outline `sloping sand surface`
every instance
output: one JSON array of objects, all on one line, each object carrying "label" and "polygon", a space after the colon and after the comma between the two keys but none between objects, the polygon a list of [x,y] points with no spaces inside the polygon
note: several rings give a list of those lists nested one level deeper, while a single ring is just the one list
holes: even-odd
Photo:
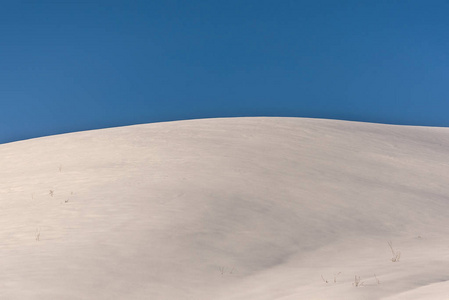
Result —
[{"label": "sloping sand surface", "polygon": [[221,299],[291,300],[307,299],[449,299],[449,129],[384,125],[330,120],[291,118],[235,118],[196,120],[140,125],[59,135],[0,145],[0,299]]}]

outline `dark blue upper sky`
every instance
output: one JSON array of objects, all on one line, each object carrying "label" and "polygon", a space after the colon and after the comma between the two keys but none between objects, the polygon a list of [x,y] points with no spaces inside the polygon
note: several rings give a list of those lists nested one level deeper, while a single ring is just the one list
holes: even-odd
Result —
[{"label": "dark blue upper sky", "polygon": [[132,124],[195,118],[239,116],[289,116],[331,118],[386,123],[441,126],[449,126],[449,1],[402,1],[386,0],[323,1],[205,0],[173,1],[94,1],[32,1],[4,0],[0,7],[0,143],[52,134]]}]

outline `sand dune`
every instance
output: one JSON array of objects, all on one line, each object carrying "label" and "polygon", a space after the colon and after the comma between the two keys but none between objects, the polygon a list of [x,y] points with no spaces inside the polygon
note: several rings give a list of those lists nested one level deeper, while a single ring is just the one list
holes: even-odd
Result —
[{"label": "sand dune", "polygon": [[[0,299],[7,299],[280,299],[449,299],[449,184],[449,129],[372,124],[331,120],[292,118],[232,118],[196,120],[140,125],[59,135],[0,145]],[[391,261],[400,252],[399,262]]]}]

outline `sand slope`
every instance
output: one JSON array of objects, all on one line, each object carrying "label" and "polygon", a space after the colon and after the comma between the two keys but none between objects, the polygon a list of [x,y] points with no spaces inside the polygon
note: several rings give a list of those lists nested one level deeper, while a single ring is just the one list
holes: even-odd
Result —
[{"label": "sand slope", "polygon": [[[449,299],[449,129],[382,125],[330,120],[292,118],[236,118],[197,120],[141,125],[60,135],[0,145],[0,299],[7,299],[354,299]],[[401,255],[399,262],[393,262],[388,240]],[[360,276],[361,286],[354,287],[354,276]]]}]

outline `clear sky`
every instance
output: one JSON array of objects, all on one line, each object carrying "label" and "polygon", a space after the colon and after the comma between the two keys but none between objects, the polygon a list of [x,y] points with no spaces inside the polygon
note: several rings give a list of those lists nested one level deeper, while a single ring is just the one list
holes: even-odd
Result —
[{"label": "clear sky", "polygon": [[3,0],[0,6],[0,143],[60,133],[143,123],[209,117],[256,116],[287,116],[328,118],[386,123],[438,126],[449,126],[449,1],[360,0],[348,1],[228,0],[90,1],[33,1]]}]

